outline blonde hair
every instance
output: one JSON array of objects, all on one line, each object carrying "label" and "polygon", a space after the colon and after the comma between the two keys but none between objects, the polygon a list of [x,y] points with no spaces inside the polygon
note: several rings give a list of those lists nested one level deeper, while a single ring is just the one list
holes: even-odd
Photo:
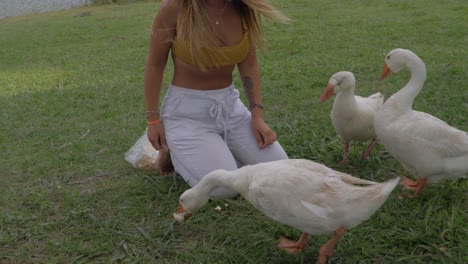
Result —
[{"label": "blonde hair", "polygon": [[[188,43],[190,54],[192,54],[192,58],[195,65],[202,69],[205,69],[204,65],[214,65],[218,66],[216,62],[219,61],[205,48],[213,46],[221,46],[220,38],[216,32],[215,27],[210,21],[206,8],[206,1],[202,0],[179,0],[180,10],[178,16],[176,29],[177,33],[176,37],[177,41]],[[273,7],[267,0],[225,0],[232,1],[236,9],[238,9],[243,20],[249,32],[250,42],[261,49],[265,48],[263,34],[262,17],[281,22],[286,22],[290,20],[278,10]]]}]

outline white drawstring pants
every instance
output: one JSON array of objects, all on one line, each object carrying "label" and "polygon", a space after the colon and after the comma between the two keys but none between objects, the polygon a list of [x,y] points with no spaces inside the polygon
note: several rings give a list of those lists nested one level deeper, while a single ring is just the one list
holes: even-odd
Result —
[{"label": "white drawstring pants", "polygon": [[[215,169],[235,170],[242,166],[270,161],[288,159],[287,155],[279,143],[275,142],[264,149],[260,149],[252,130],[250,112],[239,99],[239,92],[232,83],[229,87],[217,90],[194,90],[170,85],[162,105],[161,116],[164,126],[167,144],[170,150],[172,161],[176,172],[181,175],[188,184],[193,187],[207,174]],[[217,188],[209,196],[214,197],[233,197],[238,193],[226,188]]]}]

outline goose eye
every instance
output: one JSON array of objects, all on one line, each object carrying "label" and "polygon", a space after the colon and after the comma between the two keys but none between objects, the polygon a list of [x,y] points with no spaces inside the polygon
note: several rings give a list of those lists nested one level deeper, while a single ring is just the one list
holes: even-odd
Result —
[{"label": "goose eye", "polygon": [[390,55],[389,56],[388,54],[387,59],[390,59]]}]

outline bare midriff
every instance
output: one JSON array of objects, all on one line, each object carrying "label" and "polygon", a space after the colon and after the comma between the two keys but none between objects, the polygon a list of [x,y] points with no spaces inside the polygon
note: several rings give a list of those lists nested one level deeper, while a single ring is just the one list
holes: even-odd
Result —
[{"label": "bare midriff", "polygon": [[217,68],[211,68],[203,71],[192,65],[183,62],[173,57],[174,65],[174,74],[172,82],[173,85],[186,88],[200,90],[213,90],[218,89],[225,88],[232,84],[233,80],[232,78],[235,65],[231,65]]}]

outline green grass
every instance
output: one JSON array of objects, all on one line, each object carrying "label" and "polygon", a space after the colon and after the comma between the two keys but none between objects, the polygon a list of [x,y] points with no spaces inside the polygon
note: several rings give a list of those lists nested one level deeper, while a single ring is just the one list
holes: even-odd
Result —
[{"label": "green grass", "polygon": [[[310,239],[310,248],[303,253],[289,255],[275,248],[280,235],[299,238],[299,231],[269,220],[241,198],[212,201],[185,224],[175,223],[171,217],[177,206],[178,196],[189,187],[179,176],[162,177],[155,173],[137,170],[124,160],[124,154],[140,136],[145,127],[143,97],[143,74],[150,26],[158,5],[155,1],[131,4],[96,6],[0,20],[0,263],[315,263],[319,246],[327,240],[327,236],[315,236]],[[426,85],[415,101],[414,108],[430,113],[463,130],[468,130],[467,55],[466,3],[462,1],[377,1],[361,0],[345,1],[276,0],[272,2],[294,20],[288,25],[267,23],[265,30],[269,51],[260,53],[266,121],[277,131],[281,143],[291,158],[307,158],[366,179],[382,181],[394,174],[407,175],[400,165],[378,144],[369,161],[360,161],[359,156],[366,144],[351,144],[350,165],[341,165],[342,146],[333,129],[329,116],[331,100],[319,105],[318,99],[331,75],[340,70],[351,70],[357,77],[357,94],[366,95],[379,91],[388,97],[406,83],[409,76],[407,72],[393,75],[382,82],[378,81],[386,52],[398,47],[411,49],[425,61],[428,73]],[[395,190],[383,207],[370,219],[346,234],[339,243],[331,263],[468,263],[468,185],[466,180],[453,180],[430,186],[416,199],[398,199],[401,189]],[[172,70],[169,66],[163,85],[169,84]],[[219,204],[221,211],[213,210]]]}]

